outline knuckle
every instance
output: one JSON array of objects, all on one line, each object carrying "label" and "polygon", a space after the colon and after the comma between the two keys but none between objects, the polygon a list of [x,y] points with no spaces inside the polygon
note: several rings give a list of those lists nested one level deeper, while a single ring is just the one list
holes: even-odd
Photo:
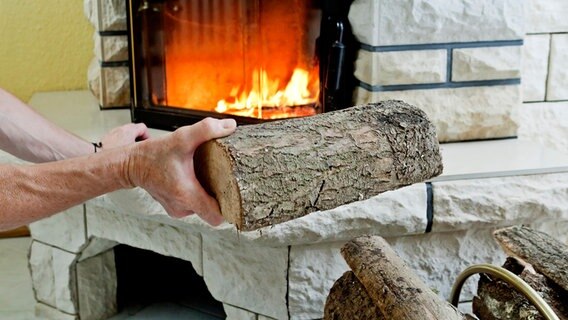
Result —
[{"label": "knuckle", "polygon": [[216,120],[210,117],[208,117],[203,120],[202,119],[202,123],[203,129],[210,131],[212,131],[215,129],[216,125]]},{"label": "knuckle", "polygon": [[171,133],[172,140],[176,143],[184,143],[186,140],[187,136],[189,132],[189,128],[185,127],[182,127],[178,129]]}]

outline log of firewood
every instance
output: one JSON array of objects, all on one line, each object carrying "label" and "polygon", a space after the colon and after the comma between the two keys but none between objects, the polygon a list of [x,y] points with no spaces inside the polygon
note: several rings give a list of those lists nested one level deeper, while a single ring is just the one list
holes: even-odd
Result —
[{"label": "log of firewood", "polygon": [[[544,319],[533,305],[520,293],[515,290],[512,286],[501,280],[495,279],[488,275],[480,275],[476,296],[474,297],[472,307],[474,313],[481,320],[517,319],[520,320],[537,320]],[[548,303],[559,318],[564,320],[568,318],[568,296],[566,292],[549,279],[542,275],[535,272],[531,265],[524,264],[513,258],[507,258],[503,267],[508,270],[517,275],[526,282],[542,296],[544,301]]]},{"label": "log of firewood", "polygon": [[333,285],[327,298],[324,311],[324,320],[350,320],[354,319],[363,320],[386,320],[363,286],[351,271],[347,271]]},{"label": "log of firewood", "polygon": [[382,314],[388,319],[426,320],[443,319],[447,320],[458,319],[468,319],[450,304],[442,299],[429,289],[397,255],[383,238],[375,236],[364,236],[349,242],[341,249],[341,253],[368,294],[379,307]]},{"label": "log of firewood", "polygon": [[223,216],[240,230],[248,231],[294,219],[316,211],[331,209],[341,205],[369,198],[383,192],[432,178],[442,172],[442,163],[434,126],[423,111],[400,101],[387,101],[304,118],[291,119],[241,127],[231,136],[203,144],[196,153],[195,160],[196,171],[202,184],[219,202]]},{"label": "log of firewood", "polygon": [[515,226],[494,231],[494,236],[505,252],[510,256],[517,257],[532,265],[536,270],[549,278],[559,286],[568,291],[568,247],[560,242],[544,233],[522,226]]}]

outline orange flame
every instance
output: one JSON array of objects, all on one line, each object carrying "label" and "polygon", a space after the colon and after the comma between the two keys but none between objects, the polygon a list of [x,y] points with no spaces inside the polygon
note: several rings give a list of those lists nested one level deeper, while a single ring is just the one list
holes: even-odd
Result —
[{"label": "orange flame", "polygon": [[319,88],[319,83],[310,84],[310,75],[308,71],[300,68],[295,68],[289,82],[282,91],[278,79],[271,79],[264,69],[255,69],[253,73],[253,88],[248,92],[243,91],[238,87],[233,87],[230,93],[230,98],[218,101],[215,111],[219,113],[225,113],[242,116],[266,119],[275,119],[306,116],[316,114],[314,106],[318,99],[318,89],[310,90],[310,88]]}]

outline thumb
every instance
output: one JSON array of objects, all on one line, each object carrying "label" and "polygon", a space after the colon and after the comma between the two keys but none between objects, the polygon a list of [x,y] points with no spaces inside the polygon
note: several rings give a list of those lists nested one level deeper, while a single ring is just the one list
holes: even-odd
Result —
[{"label": "thumb", "polygon": [[149,131],[147,127],[144,123],[138,123],[135,125],[136,131],[136,141],[140,141],[148,139],[150,137],[149,135]]},{"label": "thumb", "polygon": [[235,119],[226,119],[220,120],[211,118],[207,118],[191,126],[183,128],[184,130],[184,138],[193,150],[203,143],[210,140],[227,136],[231,134],[235,131],[237,125]]}]

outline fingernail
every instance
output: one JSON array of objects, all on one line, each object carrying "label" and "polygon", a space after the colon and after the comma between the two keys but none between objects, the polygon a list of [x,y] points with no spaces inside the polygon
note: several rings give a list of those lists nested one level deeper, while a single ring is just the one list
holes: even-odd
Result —
[{"label": "fingernail", "polygon": [[222,125],[224,129],[232,129],[236,127],[237,125],[236,121],[233,119],[223,119],[222,121]]}]

